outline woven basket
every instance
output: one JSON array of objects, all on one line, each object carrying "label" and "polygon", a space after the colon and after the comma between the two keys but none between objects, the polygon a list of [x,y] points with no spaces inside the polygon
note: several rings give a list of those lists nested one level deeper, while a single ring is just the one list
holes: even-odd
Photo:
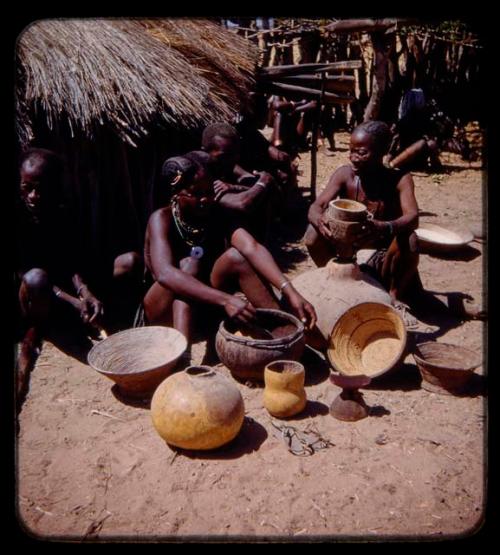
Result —
[{"label": "woven basket", "polygon": [[481,363],[478,355],[474,352],[457,345],[444,343],[432,342],[427,342],[416,345],[416,353],[413,355],[418,367],[423,380],[423,387],[432,391],[439,392],[448,393],[459,392],[465,388],[473,373],[474,369],[478,367]]},{"label": "woven basket", "polygon": [[147,326],[139,328],[133,328],[116,333],[94,346],[88,354],[88,363],[95,370],[117,383],[123,393],[132,396],[143,396],[154,391],[159,384],[170,374],[177,361],[187,348],[187,341],[184,335],[175,329],[161,326]]},{"label": "woven basket", "polygon": [[379,376],[396,368],[404,356],[407,342],[407,331],[403,320],[397,311],[388,305],[380,303],[366,302],[354,306],[345,311],[335,324],[330,337],[327,352],[328,359],[334,368],[341,374],[348,376],[366,375],[372,378]]}]

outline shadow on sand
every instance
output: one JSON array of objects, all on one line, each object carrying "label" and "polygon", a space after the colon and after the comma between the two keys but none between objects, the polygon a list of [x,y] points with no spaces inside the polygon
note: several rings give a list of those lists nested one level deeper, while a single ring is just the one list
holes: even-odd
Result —
[{"label": "shadow on sand", "polygon": [[145,409],[149,410],[151,407],[151,401],[153,393],[143,397],[135,397],[128,395],[120,389],[120,387],[115,383],[111,388],[111,392],[116,399],[120,402],[126,405],[131,407]]},{"label": "shadow on sand", "polygon": [[306,346],[300,362],[304,365],[305,371],[305,386],[310,386],[319,384],[325,381],[329,378],[331,372],[330,365],[326,359],[318,352],[310,347]]},{"label": "shadow on sand", "polygon": [[301,413],[292,416],[288,418],[280,417],[279,420],[284,422],[291,421],[298,421],[303,420],[309,418],[313,418],[317,416],[323,416],[329,414],[329,408],[326,404],[316,401],[308,400],[304,409]]},{"label": "shadow on sand", "polygon": [[381,405],[374,405],[368,407],[368,416],[371,417],[381,417],[392,414],[391,413],[391,411],[390,411],[383,406]]},{"label": "shadow on sand", "polygon": [[473,260],[482,255],[482,252],[476,248],[470,245],[466,245],[458,251],[454,252],[435,252],[430,249],[424,248],[420,249],[420,254],[425,254],[435,258],[446,260],[455,261],[461,261],[468,262]]},{"label": "shadow on sand", "polygon": [[372,380],[369,385],[366,386],[362,389],[382,391],[384,390],[399,391],[410,391],[420,389],[421,385],[421,377],[416,365],[404,363],[397,368]]},{"label": "shadow on sand", "polygon": [[[411,303],[411,312],[421,323],[429,325],[429,331],[412,331],[408,333],[408,346],[409,352],[413,352],[415,345],[427,341],[433,341],[444,335],[449,331],[462,325],[463,321],[470,318],[462,311],[463,300],[471,298],[467,295],[460,292],[449,292],[443,293],[432,291],[423,291]],[[437,295],[444,296],[444,300],[439,299]]]},{"label": "shadow on sand", "polygon": [[235,459],[258,450],[262,444],[267,439],[268,434],[265,428],[251,417],[246,416],[239,434],[229,443],[217,449],[209,451],[199,451],[182,449],[172,446],[168,446],[179,455],[183,455],[189,458],[198,459]]},{"label": "shadow on sand", "polygon": [[46,333],[45,339],[49,341],[61,351],[67,355],[75,359],[84,364],[87,364],[87,356],[93,345],[92,341],[89,339],[87,330],[78,322],[74,322],[68,319],[64,321],[54,323]]}]

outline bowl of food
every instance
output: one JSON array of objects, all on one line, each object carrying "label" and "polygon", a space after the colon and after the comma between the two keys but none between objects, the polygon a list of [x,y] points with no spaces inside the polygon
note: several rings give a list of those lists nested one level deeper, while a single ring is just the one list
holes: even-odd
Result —
[{"label": "bowl of food", "polygon": [[344,376],[365,376],[372,378],[382,375],[396,368],[402,360],[406,350],[407,338],[407,331],[403,320],[399,313],[392,307],[383,303],[364,302],[347,309],[337,321],[329,338],[327,353],[328,359],[335,370]]},{"label": "bowl of food", "polygon": [[475,370],[481,363],[480,357],[475,352],[458,345],[438,342],[426,342],[416,345],[416,351],[413,355],[418,368],[422,377],[422,387],[427,390],[438,393],[451,394],[459,394],[465,390]]},{"label": "bowl of food", "polygon": [[446,228],[432,223],[422,222],[415,232],[417,236],[419,247],[422,252],[427,252],[431,253],[435,252],[442,253],[454,252],[464,248],[469,243],[475,238],[470,230]]},{"label": "bowl of food", "polygon": [[157,386],[171,373],[180,357],[185,351],[187,347],[187,339],[183,334],[172,328],[160,326],[147,326],[121,331],[110,336],[95,345],[88,354],[88,362],[91,367],[117,384],[121,393],[127,396],[142,397],[153,393]]}]

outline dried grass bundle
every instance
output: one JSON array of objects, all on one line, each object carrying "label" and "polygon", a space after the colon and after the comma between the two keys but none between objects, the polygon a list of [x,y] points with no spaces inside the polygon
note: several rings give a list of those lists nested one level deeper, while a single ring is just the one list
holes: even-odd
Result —
[{"label": "dried grass bundle", "polygon": [[[91,136],[96,125],[108,125],[125,140],[133,144],[137,137],[147,134],[147,129],[154,120],[175,128],[197,128],[217,120],[225,120],[233,116],[252,81],[250,75],[253,59],[247,45],[245,55],[241,39],[213,23],[193,20],[158,20],[172,36],[171,40],[160,40],[150,32],[151,24],[140,20],[81,19],[38,21],[25,30],[18,40],[17,123],[20,142],[25,145],[33,135],[32,117],[41,111],[46,117],[49,128],[53,128],[61,119],[66,118],[71,129],[78,128]],[[210,29],[211,39],[200,39]],[[218,53],[217,45],[226,50]],[[203,43],[197,49],[193,43]],[[219,70],[225,73],[217,77]]]}]

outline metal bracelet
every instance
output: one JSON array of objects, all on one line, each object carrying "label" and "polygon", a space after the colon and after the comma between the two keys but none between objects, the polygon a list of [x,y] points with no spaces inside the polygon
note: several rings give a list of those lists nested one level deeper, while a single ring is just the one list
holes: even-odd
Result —
[{"label": "metal bracelet", "polygon": [[286,286],[291,285],[291,281],[290,280],[286,280],[280,285],[279,290],[281,294],[283,290]]}]

